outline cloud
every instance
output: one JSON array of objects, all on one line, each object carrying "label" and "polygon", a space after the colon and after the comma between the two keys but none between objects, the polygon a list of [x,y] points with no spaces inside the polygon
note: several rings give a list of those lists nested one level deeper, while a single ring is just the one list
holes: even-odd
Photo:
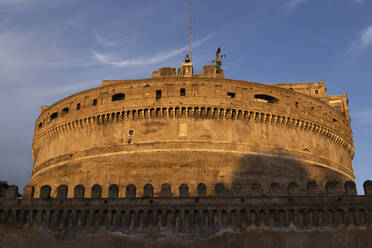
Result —
[{"label": "cloud", "polygon": [[[102,63],[121,67],[130,66],[139,66],[153,64],[169,59],[173,57],[181,54],[187,51],[188,47],[188,46],[177,49],[163,52],[157,54],[150,57],[143,57],[132,59],[126,60],[118,59],[109,54],[100,53],[94,50],[90,50],[94,58],[98,61]],[[194,48],[199,46],[208,40],[213,36],[209,35],[198,41],[193,43]]]},{"label": "cloud", "polygon": [[0,0],[0,12],[5,11],[15,11],[32,10],[46,8],[54,8],[65,4],[69,2],[75,0]]},{"label": "cloud", "polygon": [[361,44],[365,46],[370,45],[372,44],[372,25],[370,26],[362,32],[360,40],[361,40]]},{"label": "cloud", "polygon": [[307,0],[292,0],[289,4],[289,9],[293,9],[299,6],[299,5],[307,2]]},{"label": "cloud", "polygon": [[356,119],[357,122],[363,124],[372,124],[372,108],[370,109],[369,109],[357,112],[355,115]]},{"label": "cloud", "polygon": [[20,71],[25,72],[25,70],[31,71],[35,71],[36,68],[43,69],[54,67],[64,67],[87,66],[97,63],[91,60],[86,60],[71,51],[61,48],[63,47],[59,42],[35,32],[25,31],[17,32],[10,30],[4,30],[0,35],[0,74],[5,75],[17,75]]},{"label": "cloud", "polygon": [[350,53],[357,53],[361,50],[371,45],[372,45],[372,25],[370,25],[370,26],[361,31],[358,38],[352,43],[348,51]]}]

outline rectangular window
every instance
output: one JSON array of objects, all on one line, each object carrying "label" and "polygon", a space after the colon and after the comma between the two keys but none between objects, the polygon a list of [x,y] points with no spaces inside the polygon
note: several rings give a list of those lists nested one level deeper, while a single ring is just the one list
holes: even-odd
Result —
[{"label": "rectangular window", "polygon": [[94,99],[93,102],[93,106],[97,105],[97,99]]},{"label": "rectangular window", "polygon": [[185,90],[186,89],[182,88],[180,90],[180,96],[185,96]]},{"label": "rectangular window", "polygon": [[315,94],[318,94],[318,90],[315,90]]},{"label": "rectangular window", "polygon": [[79,102],[76,106],[76,110],[80,110],[81,105],[80,104]]},{"label": "rectangular window", "polygon": [[235,93],[233,92],[228,92],[227,95],[228,96],[231,98],[235,98]]},{"label": "rectangular window", "polygon": [[162,95],[162,94],[161,90],[156,90],[156,100],[160,99]]}]

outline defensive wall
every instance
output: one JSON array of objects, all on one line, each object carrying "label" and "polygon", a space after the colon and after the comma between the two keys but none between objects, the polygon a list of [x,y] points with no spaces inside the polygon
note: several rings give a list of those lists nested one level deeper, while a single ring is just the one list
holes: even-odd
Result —
[{"label": "defensive wall", "polygon": [[40,198],[33,198],[32,190],[26,190],[22,198],[19,197],[17,185],[0,184],[0,247],[120,247],[253,247],[333,247],[372,247],[372,181],[364,182],[364,195],[358,195],[354,182],[350,181],[343,185],[338,182],[328,182],[325,188],[321,188],[314,182],[308,182],[303,192],[296,182],[281,188],[277,183],[271,183],[269,187],[271,190],[267,195],[262,192],[263,185],[252,185],[252,191],[249,195],[238,193],[219,184],[215,186],[216,195],[205,195],[205,187],[198,187],[198,196],[191,196],[186,192],[180,193],[180,197],[172,197],[168,187],[162,187],[163,196],[154,197],[152,188],[147,187],[142,195],[136,195],[135,185],[130,189],[126,189],[127,197],[118,198],[120,187],[110,187],[110,197],[102,198],[102,189],[99,184],[88,190],[93,192],[87,199],[82,189],[74,189],[74,198],[67,198],[67,189],[64,185],[58,188],[57,198],[51,198],[51,186],[42,186]]},{"label": "defensive wall", "polygon": [[140,194],[145,184],[154,184],[154,194],[159,196],[161,183],[168,182],[173,189],[184,183],[190,185],[190,193],[196,195],[196,187],[202,180],[210,190],[217,183],[223,183],[229,187],[259,183],[269,185],[272,180],[286,186],[290,181],[306,182],[312,179],[324,188],[327,181],[354,181],[352,161],[354,148],[345,96],[335,96],[337,103],[330,104],[323,82],[292,85],[292,90],[285,85],[267,85],[237,80],[225,79],[220,75],[214,76],[206,75],[177,76],[172,68],[164,68],[152,78],[140,80],[113,80],[103,81],[102,86],[72,95],[48,107],[44,106],[35,126],[32,152],[34,164],[30,186],[34,186],[36,197],[40,194],[39,190],[42,185],[49,185],[53,188],[51,196],[56,196],[56,188],[63,183],[71,188],[81,183],[90,188],[98,181],[104,189],[103,196],[107,197],[107,189],[112,183],[124,187],[131,184],[138,185]]}]

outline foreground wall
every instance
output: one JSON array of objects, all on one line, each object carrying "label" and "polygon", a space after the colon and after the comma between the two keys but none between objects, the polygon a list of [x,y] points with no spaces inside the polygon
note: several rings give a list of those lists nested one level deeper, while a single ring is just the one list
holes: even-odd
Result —
[{"label": "foreground wall", "polygon": [[313,187],[304,195],[289,188],[285,195],[277,195],[274,190],[271,195],[243,196],[163,197],[155,198],[151,197],[103,198],[88,198],[80,199],[60,198],[56,199],[50,198],[50,189],[42,189],[42,198],[29,198],[17,199],[17,190],[15,186],[9,186],[4,195],[5,199],[0,199],[0,247],[174,247],[302,247],[372,247],[372,182],[368,181],[364,184],[365,196],[357,196],[355,185],[351,181],[341,187],[334,183],[328,183],[325,193],[315,192]]}]

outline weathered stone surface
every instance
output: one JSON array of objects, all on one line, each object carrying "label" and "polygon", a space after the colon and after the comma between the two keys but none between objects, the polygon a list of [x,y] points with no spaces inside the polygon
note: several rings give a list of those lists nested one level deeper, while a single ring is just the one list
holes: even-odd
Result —
[{"label": "weathered stone surface", "polygon": [[266,85],[236,80],[224,79],[224,71],[213,66],[204,66],[202,75],[193,74],[192,62],[188,61],[176,72],[175,68],[165,67],[153,72],[152,79],[103,81],[102,86],[72,95],[48,107],[44,105],[36,123],[32,151],[34,164],[31,181],[24,189],[24,195],[21,199],[17,187],[0,182],[0,247],[68,247],[72,248],[99,247],[261,247],[266,248],[309,247],[372,247],[372,182],[364,183],[365,196],[357,196],[352,163],[354,152],[346,95],[328,96],[323,81],[314,83]]},{"label": "weathered stone surface", "polygon": [[[197,184],[204,182],[207,194],[214,194],[214,185],[221,182],[230,189],[234,185],[250,185],[254,183],[287,185],[292,181],[303,183],[311,180],[324,187],[326,181],[338,181],[342,184],[347,181],[355,181],[351,159],[354,155],[346,96],[326,96],[324,83],[266,85],[236,80],[224,79],[222,74],[217,75],[212,65],[204,74],[187,77],[181,73],[177,75],[173,68],[162,68],[152,79],[104,81],[101,87],[74,94],[48,107],[44,107],[36,123],[33,146],[34,168],[29,186],[34,186],[36,198],[40,195],[40,187],[48,185],[55,189],[50,193],[54,198],[57,194],[56,188],[60,185],[66,185],[71,189],[79,184],[84,184],[86,197],[91,197],[91,189],[96,183],[102,187],[102,196],[107,197],[109,185],[116,184],[120,189],[132,184],[137,185],[137,193],[142,195],[145,184],[152,184],[154,196],[161,195],[161,183],[168,183],[173,190],[179,188],[182,183],[190,186],[189,194],[197,196]],[[264,194],[269,194],[270,187],[261,189]],[[73,197],[73,191],[69,190],[68,197]],[[173,195],[179,194],[174,190]]]},{"label": "weathered stone surface", "polygon": [[19,199],[0,199],[0,247],[103,247],[142,247],[253,247],[276,247],[280,248],[298,247],[302,248],[313,247],[327,247],[331,244],[341,247],[369,247],[372,243],[372,196],[328,196],[320,196],[262,197],[235,197],[231,196],[215,197],[192,197],[105,199]]}]

